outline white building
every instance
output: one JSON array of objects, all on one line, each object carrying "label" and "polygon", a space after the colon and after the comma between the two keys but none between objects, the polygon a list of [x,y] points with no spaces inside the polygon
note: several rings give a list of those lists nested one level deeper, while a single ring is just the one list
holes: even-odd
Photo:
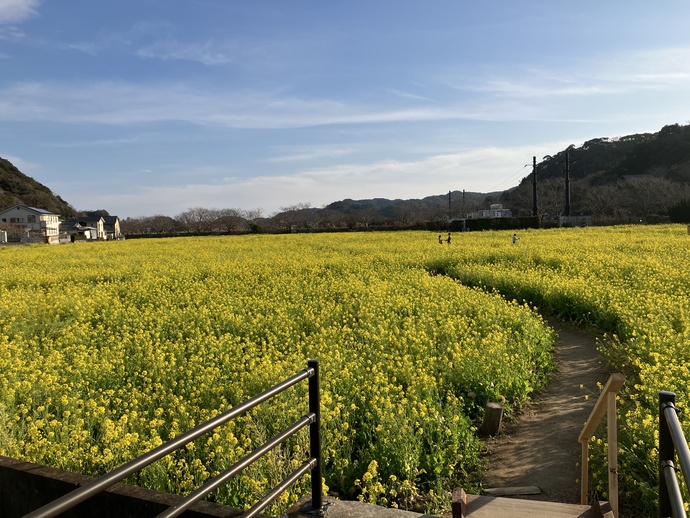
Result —
[{"label": "white building", "polygon": [[468,218],[476,219],[493,218],[512,217],[512,212],[508,209],[504,209],[502,204],[491,204],[489,209],[484,209],[474,213],[468,215]]},{"label": "white building", "polygon": [[28,233],[35,233],[45,237],[58,236],[60,223],[58,215],[44,209],[36,208],[23,205],[17,205],[0,212],[0,222],[6,230],[19,229],[26,231]]}]

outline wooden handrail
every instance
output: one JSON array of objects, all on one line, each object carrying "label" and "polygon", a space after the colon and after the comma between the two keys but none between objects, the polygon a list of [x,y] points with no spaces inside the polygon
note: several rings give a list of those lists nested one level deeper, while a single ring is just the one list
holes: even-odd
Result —
[{"label": "wooden handrail", "polygon": [[614,373],[609,378],[595,406],[585,424],[579,436],[578,440],[582,445],[581,476],[581,504],[587,505],[588,473],[588,445],[590,440],[603,418],[604,414],[607,414],[608,456],[608,463],[609,501],[615,517],[618,518],[618,501],[617,442],[616,397],[625,380],[625,375]]}]

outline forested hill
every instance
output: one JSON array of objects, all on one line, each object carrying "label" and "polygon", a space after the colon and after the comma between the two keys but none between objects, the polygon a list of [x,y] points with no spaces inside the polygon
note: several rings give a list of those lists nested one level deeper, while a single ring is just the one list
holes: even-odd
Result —
[{"label": "forested hill", "polygon": [[[587,141],[580,147],[572,145],[552,156],[545,156],[537,165],[538,195],[538,211],[541,216],[563,214],[564,204],[566,158],[567,154],[570,185],[571,214],[589,214],[601,222],[656,221],[667,217],[670,209],[690,199],[690,125],[673,124],[663,127],[659,132],[636,134],[613,138],[598,138]],[[533,174],[524,177],[519,186],[502,193],[501,202],[516,214],[532,214],[533,198],[532,192]]]},{"label": "forested hill", "polygon": [[54,194],[50,189],[28,176],[24,174],[9,161],[0,157],[0,211],[18,204],[41,208],[66,217],[76,216],[76,210],[59,196]]},{"label": "forested hill", "polygon": [[566,152],[569,156],[570,176],[574,179],[595,175],[599,184],[613,182],[625,176],[652,175],[678,181],[690,182],[690,125],[684,126],[675,124],[663,127],[659,132],[636,134],[615,138],[597,138],[587,141],[580,147],[571,146],[552,156],[545,156],[537,169],[539,178],[544,179],[555,177],[562,177],[565,168]]}]

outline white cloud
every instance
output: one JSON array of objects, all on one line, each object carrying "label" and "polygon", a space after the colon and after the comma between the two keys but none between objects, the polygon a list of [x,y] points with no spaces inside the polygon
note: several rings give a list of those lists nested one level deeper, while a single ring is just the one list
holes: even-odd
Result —
[{"label": "white cloud", "polygon": [[219,65],[236,62],[239,50],[235,44],[231,43],[227,43],[219,47],[212,42],[198,43],[182,43],[176,40],[171,39],[159,41],[141,48],[135,54],[142,58],[154,58],[166,60],[181,60],[198,62],[208,65]]},{"label": "white cloud", "polygon": [[24,159],[20,157],[11,155],[7,155],[0,153],[0,156],[5,159],[12,163],[14,166],[25,174],[31,176],[31,171],[36,171],[41,168],[40,164],[35,163]]},{"label": "white cloud", "polygon": [[0,0],[0,24],[19,23],[36,14],[40,1],[38,0]]},{"label": "white cloud", "polygon": [[267,159],[266,162],[273,163],[302,162],[310,161],[319,159],[340,157],[354,153],[355,149],[351,146],[347,145],[340,145],[336,146],[301,146],[283,147],[275,149],[282,155]]},{"label": "white cloud", "polygon": [[600,80],[620,85],[626,85],[630,88],[639,89],[666,89],[686,87],[690,86],[690,47],[677,47],[633,52],[622,55],[616,56],[594,73]]},{"label": "white cloud", "polygon": [[390,95],[405,99],[418,100],[430,102],[433,102],[433,100],[427,97],[413,94],[408,92],[392,88],[389,88],[385,91]]},{"label": "white cloud", "polygon": [[202,125],[214,125],[231,128],[291,128],[338,124],[363,124],[389,122],[422,121],[465,119],[482,120],[509,120],[524,116],[495,103],[484,106],[448,106],[429,109],[391,109],[320,98],[302,98],[282,95],[278,92],[230,91],[218,92],[180,84],[139,85],[132,83],[105,82],[88,84],[76,84],[52,82],[15,83],[0,92],[0,120],[19,121],[49,120],[64,123],[92,123],[122,125],[168,121],[180,121]]},{"label": "white cloud", "polygon": [[461,90],[492,94],[499,97],[517,99],[536,99],[540,100],[569,97],[591,97],[603,95],[631,94],[636,92],[650,90],[672,90],[690,87],[690,47],[680,47],[637,51],[631,51],[571,62],[564,69],[552,69],[529,66],[522,68],[511,67],[509,74],[489,72],[477,75],[468,83],[465,79],[459,80],[443,79],[444,85]]},{"label": "white cloud", "polygon": [[[281,90],[265,91],[209,88],[201,84],[171,83],[143,84],[132,82],[50,82],[16,83],[0,90],[0,121],[55,121],[63,123],[90,123],[120,125],[177,121],[193,124],[235,128],[297,128],[330,125],[362,125],[382,123],[467,120],[484,121],[567,121],[589,122],[601,120],[602,111],[577,103],[606,102],[610,98],[620,105],[652,106],[634,95],[664,90],[669,100],[676,99],[675,110],[685,102],[687,89],[690,85],[690,47],[620,54],[572,64],[572,71],[533,68],[513,69],[505,75],[485,74],[444,83],[468,95],[453,96],[444,102],[429,104],[425,98],[397,90],[388,90],[388,94],[410,100],[409,106],[388,107],[384,99],[371,103],[337,97],[325,98],[290,95]],[[210,45],[183,46],[176,43],[169,48],[159,48],[161,57],[198,60],[210,64],[231,61],[234,50],[217,49]],[[627,113],[622,108],[614,117],[627,117]],[[95,52],[93,48],[86,46],[81,50]]]},{"label": "white cloud", "polygon": [[[151,186],[133,186],[130,192],[113,194],[97,189],[84,189],[68,200],[79,208],[104,207],[123,218],[161,214],[173,216],[191,207],[254,209],[263,207],[265,215],[270,215],[285,206],[308,202],[317,208],[346,198],[363,199],[378,197],[393,199],[416,199],[445,193],[451,190],[464,190],[472,192],[490,192],[510,188],[531,171],[519,165],[531,163],[531,157],[536,155],[540,161],[542,156],[563,148],[570,143],[552,142],[532,146],[490,147],[434,156],[418,161],[381,160],[365,164],[343,164],[326,168],[316,168],[283,175],[242,178],[230,175],[222,182]],[[198,178],[205,173],[187,169],[184,176],[188,178]],[[216,170],[215,178],[223,176],[221,170]]]}]

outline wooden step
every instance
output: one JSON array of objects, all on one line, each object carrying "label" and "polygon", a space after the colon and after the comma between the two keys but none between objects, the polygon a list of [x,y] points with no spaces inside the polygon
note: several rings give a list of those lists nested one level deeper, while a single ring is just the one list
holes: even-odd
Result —
[{"label": "wooden step", "polygon": [[453,492],[452,513],[453,518],[500,518],[504,517],[517,518],[608,518],[613,516],[608,504],[596,505],[591,507],[587,505],[569,504],[491,496],[468,495],[461,489],[457,489]]}]

